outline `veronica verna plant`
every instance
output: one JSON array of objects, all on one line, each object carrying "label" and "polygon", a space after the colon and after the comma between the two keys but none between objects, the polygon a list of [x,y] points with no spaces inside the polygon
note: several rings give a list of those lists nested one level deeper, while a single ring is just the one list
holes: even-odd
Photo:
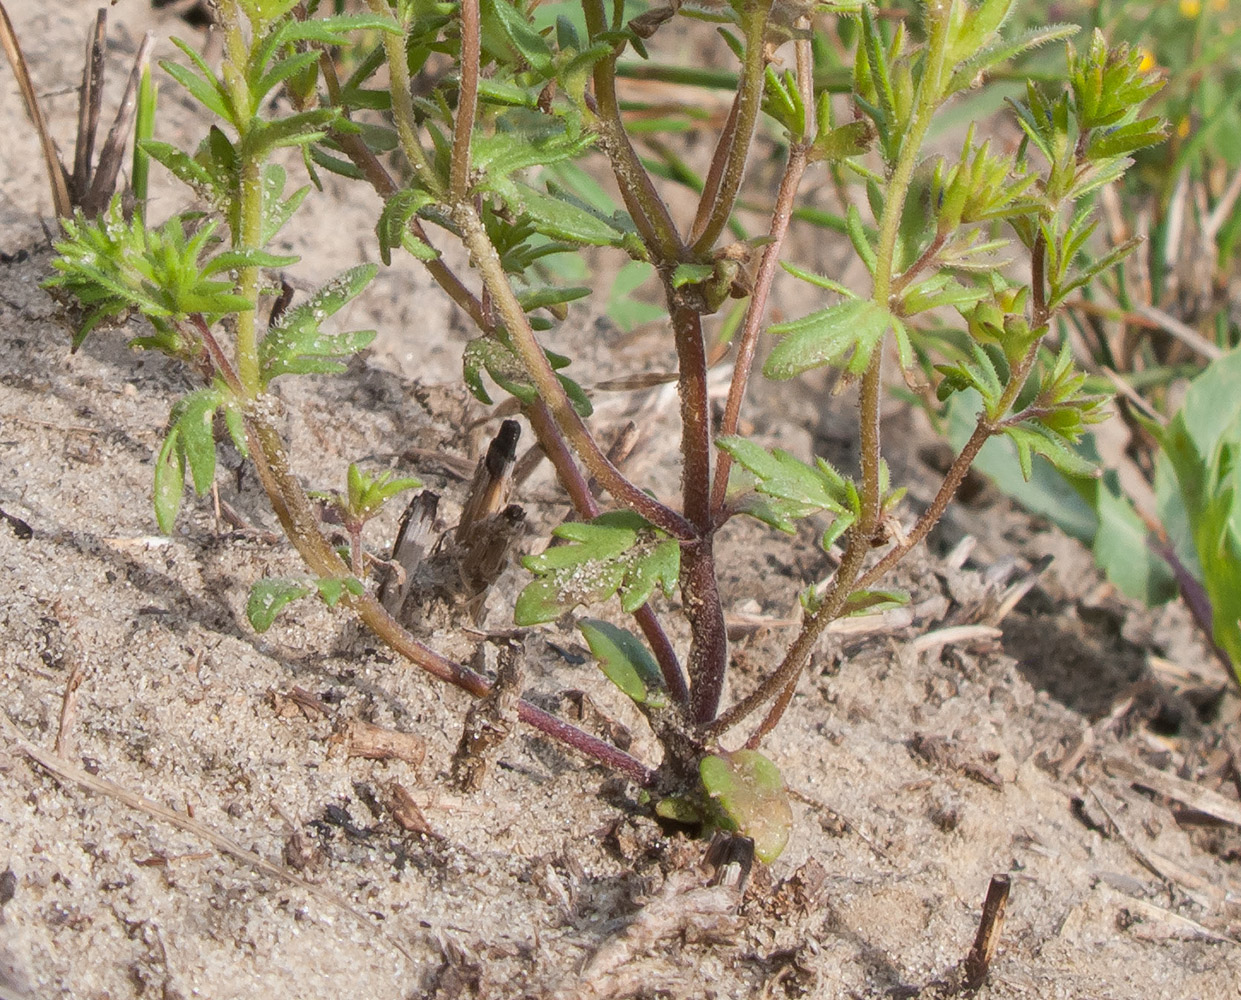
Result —
[{"label": "veronica verna plant", "polygon": [[[272,274],[297,262],[267,249],[311,188],[293,189],[272,156],[284,146],[301,149],[308,170],[331,169],[371,184],[386,200],[377,228],[379,256],[410,252],[478,328],[464,355],[465,382],[484,403],[492,383],[516,399],[578,514],[553,532],[563,543],[525,560],[534,577],[515,603],[518,626],[550,621],[580,605],[618,600],[636,631],[588,619],[579,625],[604,671],[643,711],[665,751],[658,770],[521,699],[519,719],[649,790],[659,814],[750,835],[764,861],[784,848],[791,816],[779,772],[757,749],[781,718],[818,639],[832,620],[904,598],[875,587],[938,521],[984,442],[1000,434],[1015,442],[1027,473],[1034,454],[1080,473],[1074,441],[1101,413],[1102,398],[1087,394],[1068,350],[1044,346],[1050,323],[1069,295],[1132,249],[1124,243],[1079,270],[1077,262],[1093,231],[1091,194],[1123,174],[1133,151],[1161,141],[1162,125],[1139,110],[1160,84],[1128,49],[1109,50],[1098,33],[1069,54],[1062,87],[1033,86],[1009,105],[1024,138],[1011,150],[966,134],[959,156],[928,159],[922,148],[939,110],[1002,64],[1073,31],[1060,25],[1004,37],[1011,0],[932,0],[907,20],[878,20],[868,4],[762,0],[544,3],[503,0],[368,0],[368,13],[318,18],[314,0],[219,0],[224,62],[216,71],[182,43],[186,61],[163,68],[217,119],[195,151],[146,139],[141,148],[205,198],[211,211],[180,214],[157,226],[114,205],[100,220],[66,219],[53,286],[76,295],[85,313],[75,346],[97,325],[137,309],[152,329],[132,343],[184,361],[201,385],[174,406],[155,470],[155,510],[162,530],[172,530],[187,475],[201,494],[215,477],[215,414],[256,470],[281,525],[314,576],[310,585],[263,580],[250,599],[251,621],[261,629],[292,598],[311,592],[346,606],[391,647],[429,673],[481,697],[494,690],[491,680],[426,648],[386,611],[364,574],[362,528],[387,499],[413,484],[348,470],[346,492],[331,499],[351,541],[343,556],[328,538],[272,419],[271,382],[283,376],[338,372],[375,334],[327,332],[323,323],[363,289],[378,267],[360,264],[263,326],[259,307],[277,292]],[[598,290],[548,286],[540,262],[585,247],[607,248],[652,268],[662,286],[679,383],[683,471],[680,504],[665,503],[618,471],[590,431],[590,400],[536,334],[564,318],[568,301]],[[712,20],[736,60],[735,93],[688,229],[677,225],[622,113],[617,79],[675,17]],[[804,621],[781,661],[739,702],[720,705],[730,656],[716,574],[718,529],[741,513],[790,533],[800,518],[823,518],[822,546],[842,551],[827,589],[803,592]],[[885,362],[910,367],[920,327],[932,315],[955,315],[966,346],[933,370],[939,396],[974,393],[977,422],[930,504],[902,533],[890,530],[903,491],[890,484],[879,437]],[[854,478],[818,458],[766,450],[738,434],[740,411],[766,332],[772,343],[761,374],[779,381],[830,366],[858,385],[861,469]],[[856,290],[781,259],[803,178],[828,167],[866,193],[841,221],[871,280]],[[737,240],[730,229],[747,164],[762,133],[780,134],[786,159],[765,233]],[[733,299],[744,301],[723,417],[712,425],[703,319]],[[821,290],[822,309],[764,329],[771,284],[781,267]],[[593,154],[607,161],[623,203],[608,207],[573,194],[561,179],[574,162]],[[691,636],[687,649],[675,649],[660,620],[675,590]],[[437,250],[428,228],[468,250],[471,271],[454,271]],[[828,29],[853,52],[851,73],[828,72]],[[724,734],[754,718],[741,750],[722,749]],[[334,58],[345,45],[363,53],[344,79]],[[591,478],[611,497],[606,510],[593,498]]]}]

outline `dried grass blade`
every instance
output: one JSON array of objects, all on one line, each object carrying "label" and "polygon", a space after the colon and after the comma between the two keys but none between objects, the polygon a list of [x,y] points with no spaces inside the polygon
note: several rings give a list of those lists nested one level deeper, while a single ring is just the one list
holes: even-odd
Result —
[{"label": "dried grass blade", "polygon": [[94,30],[87,40],[79,105],[79,113],[73,173],[70,187],[72,195],[79,203],[89,189],[91,165],[101,109],[106,68],[105,64],[107,9],[99,9]]},{"label": "dried grass blade", "polygon": [[122,101],[99,158],[89,192],[83,199],[83,210],[89,215],[94,215],[103,210],[115,189],[120,167],[124,157],[125,144],[131,132],[137,104],[137,93],[143,72],[147,65],[154,40],[153,34],[148,32],[144,37],[135,60]]},{"label": "dried grass blade", "polygon": [[10,62],[29,115],[39,137],[52,191],[54,207],[59,219],[72,215],[72,204],[69,193],[67,176],[40,109],[28,69],[14,30],[4,5],[0,2],[0,41]]}]

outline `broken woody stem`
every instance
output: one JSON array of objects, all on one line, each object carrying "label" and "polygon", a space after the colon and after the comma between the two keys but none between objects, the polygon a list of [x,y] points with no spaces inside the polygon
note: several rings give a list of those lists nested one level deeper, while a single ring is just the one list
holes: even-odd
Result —
[{"label": "broken woody stem", "polygon": [[986,980],[991,962],[996,952],[1003,929],[1011,886],[1011,877],[1005,873],[992,876],[984,903],[977,933],[972,948],[962,963],[962,989],[971,992],[980,989]]}]

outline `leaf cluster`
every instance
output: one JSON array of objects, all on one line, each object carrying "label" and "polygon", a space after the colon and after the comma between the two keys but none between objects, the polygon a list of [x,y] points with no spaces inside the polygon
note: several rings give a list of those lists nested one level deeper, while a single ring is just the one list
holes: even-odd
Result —
[{"label": "leaf cluster", "polygon": [[79,214],[63,221],[64,238],[55,244],[59,257],[52,263],[57,272],[46,284],[73,295],[83,306],[85,313],[72,341],[75,350],[100,323],[119,320],[134,310],[149,318],[157,335],[135,339],[134,346],[156,349],[192,361],[202,345],[183,322],[196,313],[211,322],[225,315],[250,308],[252,303],[234,292],[229,270],[249,264],[278,267],[295,259],[256,251],[222,250],[216,235],[218,223],[176,215],[158,228],[147,227],[140,215],[126,220],[119,196],[93,221]]},{"label": "leaf cluster", "polygon": [[526,557],[522,564],[537,577],[519,594],[514,613],[516,623],[525,626],[551,621],[580,604],[603,603],[619,592],[622,610],[629,614],[643,606],[659,588],[669,595],[677,584],[680,567],[680,546],[633,511],[616,511],[603,514],[588,522],[568,522],[553,530],[554,537],[570,544],[553,545],[540,554]]}]

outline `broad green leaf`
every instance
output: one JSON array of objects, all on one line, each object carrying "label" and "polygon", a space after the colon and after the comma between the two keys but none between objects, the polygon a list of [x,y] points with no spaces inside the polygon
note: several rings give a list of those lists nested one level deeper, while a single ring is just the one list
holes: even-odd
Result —
[{"label": "broad green leaf", "polygon": [[577,624],[604,674],[634,702],[660,708],[666,703],[661,672],[653,656],[642,641],[627,630],[597,619],[582,619]]},{"label": "broad green leaf", "polygon": [[1163,455],[1175,473],[1183,513],[1169,510],[1169,489],[1160,490],[1160,513],[1167,523],[1183,517],[1195,551],[1196,563],[1214,615],[1214,640],[1231,658],[1234,670],[1241,681],[1241,453],[1241,395],[1236,388],[1241,382],[1241,351],[1235,349],[1209,365],[1191,384],[1181,410],[1159,434]]},{"label": "broad green leaf", "polygon": [[270,628],[279,612],[290,603],[312,593],[312,587],[294,581],[272,578],[263,578],[252,585],[246,608],[247,618],[254,629],[261,634]]},{"label": "broad green leaf", "polygon": [[769,355],[763,369],[765,376],[777,380],[787,380],[812,369],[828,365],[838,366],[854,374],[861,374],[869,364],[872,354],[879,346],[892,321],[890,313],[870,300],[852,299],[796,320],[771,326],[769,332],[782,338]]},{"label": "broad green leaf", "polygon": [[659,320],[667,315],[666,309],[661,306],[639,300],[633,296],[633,292],[648,280],[653,272],[650,264],[634,260],[623,265],[618,272],[609,295],[606,310],[606,315],[624,331],[630,331],[643,324]]},{"label": "broad green leaf", "polygon": [[700,779],[707,795],[714,803],[717,811],[716,824],[723,829],[736,831],[754,840],[755,856],[765,863],[771,863],[781,854],[788,841],[792,825],[792,811],[782,777],[774,764],[761,753],[749,749],[708,755],[699,764]]},{"label": "broad green leaf", "polygon": [[516,603],[514,620],[523,627],[551,620],[578,605],[604,602],[620,591],[623,608],[632,611],[644,604],[659,585],[669,594],[676,583],[679,570],[679,546],[631,511],[615,511],[601,515],[590,522],[568,522],[555,529],[552,535],[573,544],[548,547],[543,553],[523,558],[523,565],[538,577],[524,588]]},{"label": "broad green leaf", "polygon": [[1149,542],[1150,530],[1127,498],[1120,493],[1116,478],[1113,472],[1098,482],[1094,502],[1099,524],[1094,538],[1093,551],[1097,563],[1105,572],[1109,580],[1128,596],[1142,601],[1149,606],[1161,604],[1176,594],[1176,584],[1167,563],[1153,552]]}]

